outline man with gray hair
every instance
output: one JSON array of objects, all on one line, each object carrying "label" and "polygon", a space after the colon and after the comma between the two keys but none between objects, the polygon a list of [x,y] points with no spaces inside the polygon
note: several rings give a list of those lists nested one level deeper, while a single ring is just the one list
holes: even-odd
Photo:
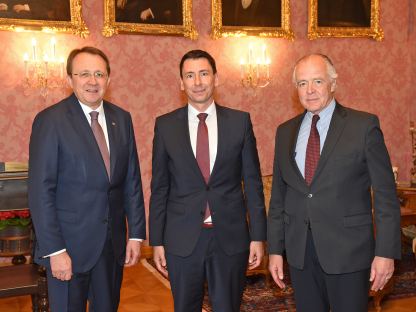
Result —
[{"label": "man with gray hair", "polygon": [[305,112],[284,123],[278,127],[276,135],[274,174],[268,221],[269,268],[274,280],[279,287],[285,287],[283,272],[283,255],[285,251],[290,270],[290,275],[294,290],[297,311],[367,312],[368,290],[372,281],[371,289],[375,291],[382,289],[391,277],[394,270],[394,259],[400,259],[400,212],[390,160],[377,116],[345,107],[334,99],[337,73],[330,59],[323,54],[311,54],[300,59],[296,64],[293,74],[293,80]]}]

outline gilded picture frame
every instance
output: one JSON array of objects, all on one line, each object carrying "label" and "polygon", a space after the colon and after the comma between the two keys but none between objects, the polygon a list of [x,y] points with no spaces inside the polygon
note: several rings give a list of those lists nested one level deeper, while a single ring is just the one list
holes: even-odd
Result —
[{"label": "gilded picture frame", "polygon": [[212,31],[211,36],[215,39],[223,37],[235,37],[248,36],[271,37],[285,38],[290,40],[294,40],[294,34],[291,29],[290,20],[290,0],[262,0],[263,2],[256,0],[212,0]]},{"label": "gilded picture frame", "polygon": [[153,7],[149,4],[135,0],[104,0],[104,25],[101,33],[106,37],[110,37],[116,34],[123,33],[151,34],[154,35],[174,35],[183,36],[195,40],[198,35],[192,20],[192,0],[166,0],[160,1],[159,8],[157,2]]},{"label": "gilded picture frame", "polygon": [[325,37],[365,37],[372,38],[378,41],[383,40],[384,34],[380,24],[380,0],[308,0],[309,17],[308,22],[308,38],[312,40]]},{"label": "gilded picture frame", "polygon": [[46,1],[28,0],[22,1],[22,4],[15,0],[19,4],[7,5],[12,1],[4,1],[0,0],[0,30],[17,31],[39,31],[61,33],[69,33],[78,35],[84,38],[90,33],[82,17],[82,0],[44,0]]}]

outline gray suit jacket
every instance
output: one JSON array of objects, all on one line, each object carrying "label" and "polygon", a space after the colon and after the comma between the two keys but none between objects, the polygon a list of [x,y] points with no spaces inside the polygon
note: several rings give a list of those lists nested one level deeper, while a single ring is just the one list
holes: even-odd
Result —
[{"label": "gray suit jacket", "polygon": [[[374,115],[346,108],[337,103],[314,178],[310,186],[307,185],[298,168],[295,159],[295,150],[298,133],[304,113],[286,122],[278,127],[276,137],[274,175],[268,222],[268,241],[270,254],[283,254],[285,249],[289,264],[297,268],[303,269],[307,232],[310,225],[319,261],[325,272],[332,274],[347,273],[369,268],[375,255],[390,258],[400,258],[400,212],[390,160],[379,124],[378,118]],[[371,190],[373,190],[374,216],[372,212],[372,199]]]},{"label": "gray suit jacket", "polygon": [[[217,239],[224,251],[230,255],[248,250],[250,241],[263,241],[266,237],[266,222],[262,182],[255,138],[248,113],[234,110],[217,105],[218,143],[216,161],[207,185],[204,180],[192,150],[188,126],[188,111],[187,106],[157,118],[155,126],[155,134],[153,144],[153,169],[150,205],[149,227],[150,245],[155,246],[164,245],[166,252],[181,256],[187,256],[191,254],[196,244],[201,231],[207,201],[209,202]],[[247,223],[247,211],[250,218],[250,224]],[[241,184],[244,180],[244,197]]]}]

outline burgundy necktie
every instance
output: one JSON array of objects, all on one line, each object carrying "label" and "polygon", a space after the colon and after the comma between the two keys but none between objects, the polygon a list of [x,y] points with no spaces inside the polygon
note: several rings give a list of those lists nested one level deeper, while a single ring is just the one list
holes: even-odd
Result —
[{"label": "burgundy necktie", "polygon": [[[196,152],[196,158],[198,165],[207,185],[210,177],[210,165],[209,148],[208,129],[205,121],[208,115],[205,113],[201,113],[196,116],[200,119],[199,120],[197,135]],[[210,210],[207,202],[204,216],[204,220],[210,217]],[[204,223],[204,226],[207,227],[212,226],[212,223]]]},{"label": "burgundy necktie", "polygon": [[307,145],[305,163],[305,179],[308,185],[310,185],[312,181],[315,171],[317,167],[320,156],[320,140],[319,133],[317,129],[316,125],[319,119],[319,115],[313,115],[311,127],[310,134]]},{"label": "burgundy necktie", "polygon": [[91,121],[91,127],[94,135],[102,156],[106,169],[108,176],[109,180],[110,178],[110,159],[109,152],[105,138],[103,130],[101,126],[98,121],[98,114],[100,114],[96,111],[92,111],[91,113],[90,111]]}]

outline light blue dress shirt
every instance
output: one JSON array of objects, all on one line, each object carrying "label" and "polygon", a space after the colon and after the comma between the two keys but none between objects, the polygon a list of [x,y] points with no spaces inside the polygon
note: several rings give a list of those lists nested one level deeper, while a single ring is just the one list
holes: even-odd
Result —
[{"label": "light blue dress shirt", "polygon": [[[306,150],[311,128],[313,113],[307,112],[304,117],[301,124],[297,140],[295,152],[295,159],[298,167],[303,177],[305,176],[305,166]],[[322,110],[319,114],[320,119],[317,123],[317,128],[320,138],[320,151],[321,153],[325,142],[327,135],[330,123],[336,104],[333,98],[329,105]]]}]

